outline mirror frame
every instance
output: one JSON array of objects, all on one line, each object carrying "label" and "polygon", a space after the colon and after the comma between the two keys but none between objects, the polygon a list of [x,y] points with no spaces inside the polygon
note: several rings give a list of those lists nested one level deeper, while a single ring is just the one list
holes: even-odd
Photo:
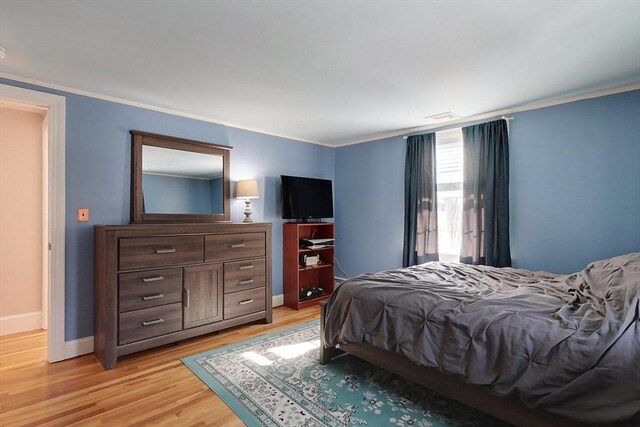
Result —
[{"label": "mirror frame", "polygon": [[[173,223],[196,222],[230,222],[230,180],[229,176],[230,158],[230,151],[233,147],[190,140],[135,130],[131,130],[132,140],[132,158],[131,223]],[[144,207],[142,181],[142,170],[143,158],[142,149],[144,145],[160,147],[177,150],[187,151],[219,156],[223,156],[223,214],[178,214],[144,213]]]}]

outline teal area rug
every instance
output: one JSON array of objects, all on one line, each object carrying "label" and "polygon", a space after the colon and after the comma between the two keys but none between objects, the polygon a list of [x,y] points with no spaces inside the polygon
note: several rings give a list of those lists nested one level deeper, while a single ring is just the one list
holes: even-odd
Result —
[{"label": "teal area rug", "polygon": [[183,363],[206,384],[249,426],[302,426],[306,427],[335,426],[412,426],[416,427],[445,426],[504,426],[508,424],[447,398],[349,355],[341,356],[324,366],[318,363],[320,339],[319,322],[315,321],[289,329],[182,359]]}]

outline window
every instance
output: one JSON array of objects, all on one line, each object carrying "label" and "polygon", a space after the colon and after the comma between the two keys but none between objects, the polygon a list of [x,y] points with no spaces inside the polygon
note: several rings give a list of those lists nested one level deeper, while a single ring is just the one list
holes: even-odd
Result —
[{"label": "window", "polygon": [[461,128],[436,132],[436,170],[438,213],[438,247],[440,261],[451,262],[458,262],[460,253],[462,220],[462,193],[463,171],[463,159],[462,136]]}]

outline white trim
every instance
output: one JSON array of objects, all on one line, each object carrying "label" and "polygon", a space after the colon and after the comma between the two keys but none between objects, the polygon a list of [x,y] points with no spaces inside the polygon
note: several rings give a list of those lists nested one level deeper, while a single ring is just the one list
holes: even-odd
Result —
[{"label": "white trim", "polygon": [[7,73],[0,72],[0,77],[16,81],[67,92],[74,94],[103,100],[192,119],[207,122],[286,139],[334,148],[374,141],[382,139],[405,135],[426,130],[443,129],[458,124],[520,112],[569,103],[577,101],[621,93],[640,89],[640,83],[622,86],[551,100],[530,103],[462,118],[458,120],[442,123],[404,129],[395,131],[376,133],[360,139],[331,144],[316,141],[306,140],[296,137],[272,133],[258,129],[243,127],[235,124],[175,110],[87,91],[28,78]]},{"label": "white trim", "polygon": [[272,298],[272,307],[276,307],[284,305],[284,295],[282,294],[278,294],[280,295],[274,295]]},{"label": "white trim", "polygon": [[46,109],[41,124],[41,196],[41,273],[41,280],[42,298],[41,302],[42,316],[42,329],[47,330],[49,317],[49,281],[48,274],[50,261],[49,256],[48,244],[49,240],[49,204],[48,200],[49,192],[45,190],[49,188],[49,183],[48,179],[49,175],[48,150],[49,145],[48,140],[48,125],[47,114]]},{"label": "white trim", "polygon": [[28,78],[7,73],[0,72],[0,77],[16,81],[67,92],[74,94],[98,99],[139,108],[150,110],[173,115],[234,128],[263,134],[275,137],[283,138],[295,141],[330,147],[334,145],[308,140],[304,140],[299,138],[265,131],[260,129],[244,127],[236,124],[189,113],[179,111],[144,103],[133,101],[92,92]]},{"label": "white trim", "polygon": [[41,329],[42,319],[42,311],[35,312],[30,312],[0,317],[0,336],[17,333]]},{"label": "white trim", "polygon": [[43,272],[49,282],[48,309],[48,358],[49,362],[65,359],[65,221],[65,125],[66,97],[0,84],[0,100],[46,108],[47,112],[46,118],[48,129],[48,195],[49,205],[48,218],[49,242],[51,246],[48,272]]},{"label": "white trim", "polygon": [[86,354],[93,353],[94,349],[94,337],[92,336],[82,338],[64,342],[64,359],[68,359]]}]

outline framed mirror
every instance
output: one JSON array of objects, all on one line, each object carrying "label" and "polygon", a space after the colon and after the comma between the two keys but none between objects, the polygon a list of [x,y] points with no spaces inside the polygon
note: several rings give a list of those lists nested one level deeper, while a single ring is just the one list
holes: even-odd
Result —
[{"label": "framed mirror", "polygon": [[229,175],[230,151],[232,147],[212,144],[138,131],[132,129],[132,223],[143,223],[217,222],[230,220],[230,186]]}]

